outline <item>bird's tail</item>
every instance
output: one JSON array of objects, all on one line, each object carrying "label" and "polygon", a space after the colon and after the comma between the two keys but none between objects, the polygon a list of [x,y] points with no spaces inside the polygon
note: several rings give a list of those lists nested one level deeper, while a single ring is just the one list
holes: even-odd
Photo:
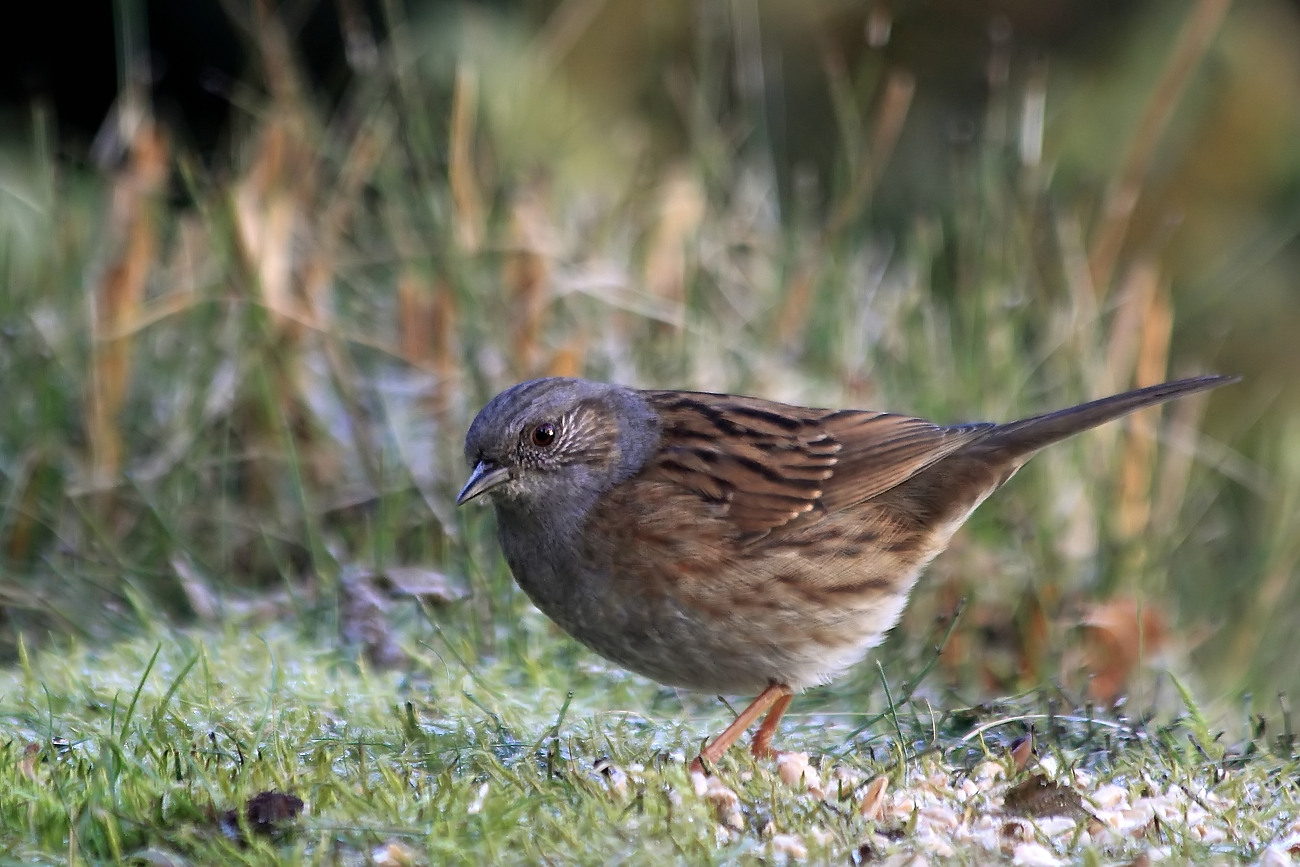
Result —
[{"label": "bird's tail", "polygon": [[1103,398],[1076,406],[997,426],[976,444],[976,449],[993,448],[1004,454],[1021,454],[1027,457],[1042,448],[1080,432],[1121,417],[1143,408],[1163,403],[1187,395],[1239,381],[1240,377],[1208,375],[1152,386]]}]

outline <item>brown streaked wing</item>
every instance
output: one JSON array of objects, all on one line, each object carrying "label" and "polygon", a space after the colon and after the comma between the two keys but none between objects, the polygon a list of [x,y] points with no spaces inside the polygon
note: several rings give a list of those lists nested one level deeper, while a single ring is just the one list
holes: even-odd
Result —
[{"label": "brown streaked wing", "polygon": [[678,485],[719,506],[720,511],[740,532],[761,534],[779,528],[803,513],[834,511],[862,501],[892,487],[985,432],[992,424],[945,429],[915,418],[867,411],[839,411],[798,407],[747,397],[671,391],[649,391],[642,393],[660,415],[663,431],[660,450],[646,472],[649,477]]},{"label": "brown streaked wing", "polygon": [[813,510],[833,472],[840,446],[819,424],[826,411],[792,407],[753,398],[701,393],[644,391],[644,395],[659,415],[663,429],[660,450],[646,470],[652,477],[680,486],[717,505],[718,511],[742,533],[763,533],[785,524],[798,515]]},{"label": "brown streaked wing", "polygon": [[821,502],[829,513],[856,505],[893,488],[927,467],[988,434],[996,425],[992,423],[974,423],[955,426],[939,426],[923,419],[894,414],[845,410],[828,415],[823,421],[824,429],[842,445],[832,480],[825,487]]}]

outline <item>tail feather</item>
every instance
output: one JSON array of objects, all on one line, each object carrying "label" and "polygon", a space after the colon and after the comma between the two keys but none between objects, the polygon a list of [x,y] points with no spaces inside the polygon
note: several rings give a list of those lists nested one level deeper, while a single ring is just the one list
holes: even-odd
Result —
[{"label": "tail feather", "polygon": [[1026,457],[1040,449],[1078,433],[1147,407],[1160,404],[1183,396],[1239,381],[1239,376],[1206,375],[1152,386],[1100,399],[1069,408],[998,426],[976,444],[976,449],[993,448],[1005,454],[1022,454]]}]

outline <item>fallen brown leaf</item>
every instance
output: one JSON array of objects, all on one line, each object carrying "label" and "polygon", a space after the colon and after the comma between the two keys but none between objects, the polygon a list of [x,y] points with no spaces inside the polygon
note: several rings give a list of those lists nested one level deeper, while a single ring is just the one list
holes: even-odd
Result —
[{"label": "fallen brown leaf", "polygon": [[888,783],[888,778],[882,775],[872,780],[864,794],[859,809],[860,815],[867,819],[878,820],[883,812]]},{"label": "fallen brown leaf", "polygon": [[[268,835],[274,832],[279,824],[297,817],[303,810],[304,802],[294,795],[272,791],[264,791],[253,796],[245,804],[242,813],[248,829],[257,834]],[[218,823],[222,831],[228,838],[243,843],[247,842],[240,821],[240,811],[232,809],[226,811],[220,816]]]},{"label": "fallen brown leaf", "polygon": [[1071,788],[1051,780],[1040,774],[1033,774],[1026,780],[1009,790],[1004,799],[1004,810],[1008,815],[1035,818],[1061,815],[1080,818],[1089,815],[1083,804],[1081,796]]}]

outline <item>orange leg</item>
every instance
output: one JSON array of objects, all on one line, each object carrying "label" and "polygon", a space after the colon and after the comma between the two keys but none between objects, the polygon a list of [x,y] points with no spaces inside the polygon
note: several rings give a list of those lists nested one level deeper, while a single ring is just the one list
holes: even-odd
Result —
[{"label": "orange leg", "polygon": [[752,751],[755,756],[766,757],[774,754],[770,744],[780,718],[792,700],[793,691],[785,684],[772,684],[753,700],[719,736],[702,750],[699,757],[692,763],[691,771],[704,771],[704,761],[715,765],[722,756],[740,737],[758,717],[769,711],[753,742]]},{"label": "orange leg", "polygon": [[776,731],[778,723],[793,699],[793,692],[787,687],[783,687],[784,692],[775,700],[754,737],[751,746],[751,751],[754,756],[760,758],[771,758],[777,756],[777,751],[771,747],[771,743]]}]

